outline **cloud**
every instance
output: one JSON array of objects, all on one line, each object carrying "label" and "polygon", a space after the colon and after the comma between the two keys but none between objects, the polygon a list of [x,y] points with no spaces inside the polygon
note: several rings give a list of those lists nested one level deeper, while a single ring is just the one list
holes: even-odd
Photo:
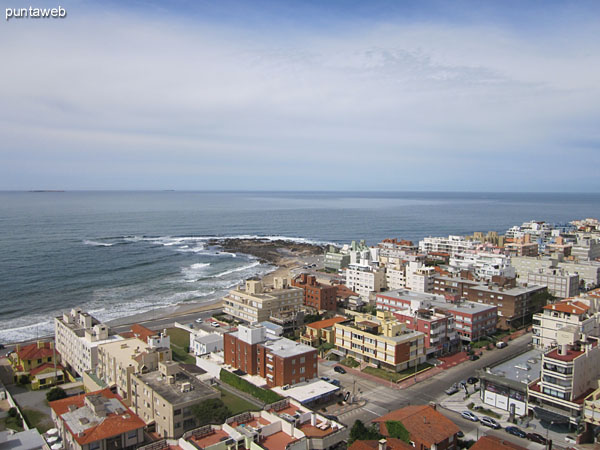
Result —
[{"label": "cloud", "polygon": [[[599,116],[600,53],[594,24],[564,24],[561,36],[541,29],[538,36],[488,24],[411,23],[395,24],[365,21],[330,32],[326,29],[268,30],[150,15],[118,15],[118,11],[82,11],[59,23],[11,22],[0,28],[0,40],[11,43],[3,54],[5,83],[0,85],[0,135],[3,141],[0,188],[32,188],[38,180],[68,188],[236,188],[301,189],[309,186],[320,189],[434,189],[504,190],[508,179],[515,190],[542,190],[556,188],[557,180],[548,181],[547,173],[577,171],[586,179],[581,189],[599,189],[600,181],[591,174],[600,157],[584,143],[597,142],[597,134],[588,124]],[[576,161],[579,151],[590,162],[583,167]],[[235,180],[214,175],[229,171],[236,174]],[[123,175],[115,186],[114,171]],[[536,165],[537,171],[516,169]],[[327,176],[336,171],[335,183]],[[181,173],[198,173],[182,178]]]}]

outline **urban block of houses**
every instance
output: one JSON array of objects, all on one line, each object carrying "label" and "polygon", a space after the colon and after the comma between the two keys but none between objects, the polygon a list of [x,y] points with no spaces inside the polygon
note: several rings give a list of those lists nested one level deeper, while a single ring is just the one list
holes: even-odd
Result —
[{"label": "urban block of houses", "polygon": [[458,437],[457,435],[460,430],[457,425],[438,411],[435,406],[425,405],[412,405],[391,412],[372,421],[379,426],[380,434],[386,437],[390,436],[387,426],[387,422],[400,422],[409,433],[410,445],[412,448],[423,449],[428,449],[451,450],[458,449]]},{"label": "urban block of houses", "polygon": [[223,425],[208,425],[192,431],[184,436],[187,441],[193,443],[193,449],[219,450],[224,449],[291,450],[316,450],[334,448],[348,438],[348,430],[346,426],[334,420],[329,419],[304,407],[291,399],[285,399],[274,404],[268,406],[261,412],[248,412],[229,418]]},{"label": "urban block of houses", "polygon": [[388,311],[378,311],[376,316],[365,314],[357,314],[351,323],[335,323],[335,344],[337,352],[341,355],[348,356],[373,366],[381,367],[396,371],[401,371],[409,367],[414,367],[425,361],[425,354],[424,333],[409,330],[405,324],[399,321]]},{"label": "urban block of houses", "polygon": [[124,404],[119,397],[108,389],[89,393],[50,402],[52,418],[58,429],[64,443],[64,447],[73,450],[108,450],[115,449],[132,450],[140,446],[144,441],[144,431],[145,423]]},{"label": "urban block of houses", "polygon": [[75,377],[82,376],[86,372],[95,370],[98,359],[98,345],[113,342],[123,339],[119,336],[110,334],[109,326],[101,323],[87,312],[83,312],[80,308],[73,308],[71,311],[55,318],[55,336],[56,350],[61,356],[61,360],[66,369]]},{"label": "urban block of houses", "polygon": [[131,374],[131,389],[132,393],[130,401],[131,408],[148,426],[148,430],[163,438],[178,438],[188,431],[197,427],[198,422],[193,412],[193,406],[209,399],[220,398],[220,392],[197,379],[194,374],[184,369],[182,365],[171,361],[167,361],[158,363],[158,370],[146,373]]},{"label": "urban block of houses", "polygon": [[65,379],[64,367],[60,364],[61,356],[54,346],[54,342],[45,342],[40,341],[24,346],[17,344],[14,351],[9,358],[13,369],[15,382],[20,381],[21,377],[25,376],[31,383],[31,387],[35,390],[63,383]]},{"label": "urban block of houses", "polygon": [[268,387],[291,385],[314,378],[318,375],[317,350],[307,345],[281,337],[269,336],[264,325],[240,325],[237,331],[224,334],[224,363],[251,375],[258,375],[266,380]]},{"label": "urban block of houses", "polygon": [[336,297],[337,291],[336,287],[318,282],[314,276],[303,273],[292,279],[292,286],[303,289],[304,294],[303,299],[304,305],[319,311],[331,311],[335,310],[337,306]]}]

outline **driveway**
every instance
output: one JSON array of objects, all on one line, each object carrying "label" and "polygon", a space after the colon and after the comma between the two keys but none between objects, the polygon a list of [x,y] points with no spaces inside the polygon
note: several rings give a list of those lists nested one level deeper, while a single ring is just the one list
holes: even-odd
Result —
[{"label": "driveway", "polygon": [[31,425],[43,429],[47,429],[54,426],[51,417],[51,410],[46,401],[46,394],[48,390],[31,391],[17,385],[6,386],[10,393],[22,412],[27,416],[27,410],[35,410],[43,415],[37,414],[39,422]]}]

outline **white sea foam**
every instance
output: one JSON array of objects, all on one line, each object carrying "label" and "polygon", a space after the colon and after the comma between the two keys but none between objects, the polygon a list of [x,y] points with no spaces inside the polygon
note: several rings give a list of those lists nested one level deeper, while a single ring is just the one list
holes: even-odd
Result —
[{"label": "white sea foam", "polygon": [[214,275],[216,278],[220,278],[230,274],[247,270],[260,265],[261,264],[259,261],[255,261],[247,265],[227,270],[218,274]]},{"label": "white sea foam", "polygon": [[85,240],[84,239],[83,244],[92,246],[103,247],[109,247],[115,244],[111,243],[107,243],[90,240]]}]

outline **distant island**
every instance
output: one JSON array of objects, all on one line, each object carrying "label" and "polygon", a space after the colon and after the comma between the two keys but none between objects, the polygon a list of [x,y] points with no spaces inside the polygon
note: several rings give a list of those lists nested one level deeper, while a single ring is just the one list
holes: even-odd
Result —
[{"label": "distant island", "polygon": [[35,193],[52,192],[66,192],[63,190],[30,190],[26,192],[30,192]]}]

